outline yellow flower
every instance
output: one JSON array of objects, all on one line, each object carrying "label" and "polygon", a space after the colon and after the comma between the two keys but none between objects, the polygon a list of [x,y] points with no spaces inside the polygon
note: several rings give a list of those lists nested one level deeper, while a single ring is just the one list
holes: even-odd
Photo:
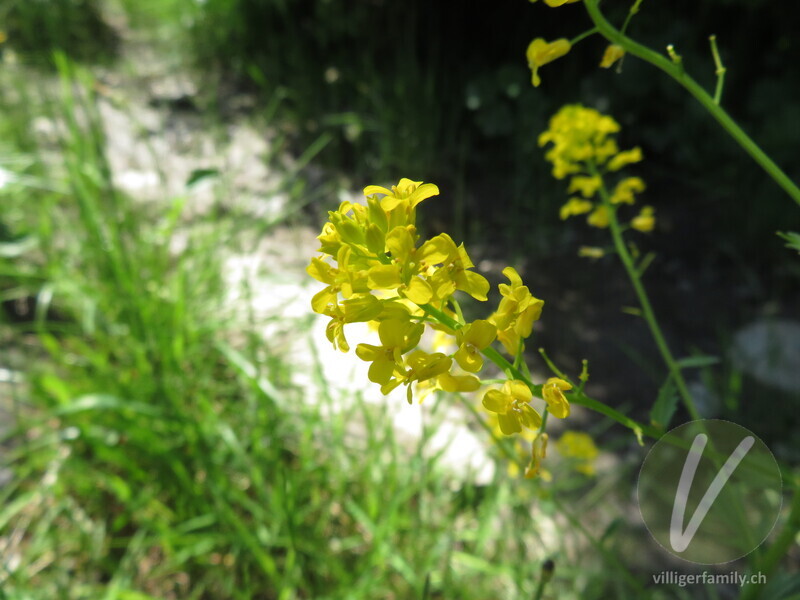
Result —
[{"label": "yellow flower", "polygon": [[391,319],[381,322],[379,326],[379,336],[382,346],[376,346],[363,343],[358,345],[356,349],[357,356],[363,360],[371,363],[368,373],[369,380],[382,385],[388,383],[396,369],[403,369],[402,355],[418,345],[424,329],[423,325],[408,321]]},{"label": "yellow flower", "polygon": [[570,413],[570,408],[569,403],[563,392],[572,389],[572,385],[562,379],[553,377],[548,379],[542,388],[543,399],[547,402],[549,412],[555,417],[560,418],[566,418]]},{"label": "yellow flower", "polygon": [[541,433],[536,436],[532,443],[531,454],[531,461],[524,473],[525,478],[530,479],[537,477],[541,471],[541,461],[546,458],[548,441],[549,437],[547,433]]},{"label": "yellow flower", "polygon": [[431,245],[428,254],[424,252],[421,258],[423,267],[427,267],[439,264],[431,276],[430,281],[436,297],[442,300],[449,298],[457,289],[466,292],[478,300],[485,301],[490,287],[488,281],[478,273],[468,270],[475,267],[462,244],[458,247],[448,234],[442,233],[425,243]]},{"label": "yellow flower", "polygon": [[483,398],[483,406],[491,412],[497,413],[500,427],[503,434],[508,435],[521,432],[523,426],[530,429],[535,429],[541,426],[541,416],[529,403],[532,398],[532,393],[526,384],[519,380],[510,380],[505,382],[500,390],[494,389],[487,391]]},{"label": "yellow flower", "polygon": [[574,465],[576,470],[587,475],[593,475],[595,471],[594,461],[600,453],[591,437],[587,433],[572,431],[566,431],[559,439],[557,443],[557,447],[560,454],[566,458],[574,461]]},{"label": "yellow flower", "polygon": [[609,224],[609,212],[605,205],[601,205],[596,207],[587,219],[587,223],[592,226],[600,228],[606,228]]},{"label": "yellow flower", "polygon": [[377,194],[382,194],[385,196],[381,201],[381,206],[386,212],[391,211],[401,205],[406,206],[412,209],[416,207],[422,201],[432,196],[440,194],[437,186],[433,184],[424,184],[421,181],[417,182],[403,177],[399,183],[390,190],[384,187],[374,185],[368,186],[364,189],[364,196],[371,196]]},{"label": "yellow flower", "polygon": [[351,251],[349,246],[340,246],[337,259],[338,269],[319,258],[314,257],[306,270],[309,275],[321,282],[327,284],[326,288],[317,293],[312,299],[312,308],[315,312],[324,314],[325,308],[336,301],[339,293],[348,298],[355,294],[368,292],[366,272],[352,268],[350,262]]},{"label": "yellow flower", "polygon": [[593,203],[588,200],[577,198],[571,198],[560,208],[560,216],[561,220],[565,220],[571,216],[579,215],[591,211],[593,207]]},{"label": "yellow flower", "polygon": [[517,354],[520,341],[530,336],[534,322],[540,318],[544,302],[532,296],[527,286],[522,285],[522,280],[514,268],[508,266],[502,272],[509,280],[512,285],[500,284],[499,289],[503,297],[497,309],[488,320],[498,328],[497,337],[509,354],[513,356]]},{"label": "yellow flower", "polygon": [[544,0],[546,4],[550,7],[559,7],[565,4],[579,2],[582,0]]},{"label": "yellow flower", "polygon": [[349,351],[349,346],[344,334],[344,324],[358,322],[367,322],[377,318],[383,309],[381,302],[369,293],[351,298],[340,303],[335,299],[320,312],[325,315],[330,316],[331,320],[326,328],[326,336],[335,348],[345,353]]},{"label": "yellow flower", "polygon": [[598,176],[587,177],[585,176],[574,176],[571,179],[567,192],[572,193],[579,190],[581,194],[584,198],[589,198],[593,196],[602,185],[602,179]]},{"label": "yellow flower", "polygon": [[559,39],[552,42],[547,42],[542,38],[535,38],[529,45],[526,53],[529,66],[532,71],[532,83],[534,87],[538,87],[541,81],[537,71],[540,67],[553,61],[563,56],[569,52],[571,48],[570,42],[564,38]]},{"label": "yellow flower", "polygon": [[649,232],[653,230],[655,223],[654,210],[652,206],[646,206],[641,209],[640,214],[632,219],[631,223],[631,227],[642,232]]},{"label": "yellow flower", "polygon": [[605,252],[602,248],[596,247],[581,246],[578,251],[578,256],[581,257],[596,259],[602,258],[605,254]]},{"label": "yellow flower", "polygon": [[608,162],[607,167],[608,171],[617,171],[627,165],[639,162],[644,158],[640,147],[637,146],[629,150],[621,151]]},{"label": "yellow flower", "polygon": [[449,371],[452,361],[450,357],[440,353],[427,353],[421,350],[414,350],[405,361],[404,367],[394,371],[395,377],[381,386],[382,393],[387,394],[403,383],[407,388],[407,403],[412,404],[412,393],[411,382],[423,382],[440,376]]},{"label": "yellow flower", "polygon": [[497,335],[497,327],[487,320],[476,320],[456,332],[456,336],[459,347],[454,356],[455,360],[462,369],[474,373],[478,372],[484,364],[480,351],[489,346],[495,339]]},{"label": "yellow flower", "polygon": [[636,203],[634,194],[643,192],[646,188],[646,186],[642,179],[638,177],[630,177],[622,180],[617,184],[611,196],[610,200],[612,204],[619,204],[623,203],[632,204]]},{"label": "yellow flower", "polygon": [[599,66],[602,68],[609,68],[617,61],[625,55],[625,50],[620,46],[616,44],[610,44],[605,50]]}]

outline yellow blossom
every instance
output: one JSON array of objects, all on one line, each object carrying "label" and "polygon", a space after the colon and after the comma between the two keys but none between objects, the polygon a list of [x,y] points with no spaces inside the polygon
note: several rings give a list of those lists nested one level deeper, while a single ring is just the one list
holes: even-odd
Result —
[{"label": "yellow blossom", "polygon": [[607,207],[604,205],[599,205],[594,210],[587,218],[587,223],[593,227],[604,228],[608,227],[609,223],[609,213]]},{"label": "yellow blossom", "polygon": [[561,220],[565,220],[571,216],[583,214],[592,210],[593,204],[591,201],[579,198],[571,198],[560,208],[560,216]]},{"label": "yellow blossom", "polygon": [[454,374],[450,372],[444,372],[437,376],[437,377],[418,382],[416,389],[416,393],[420,404],[433,392],[440,390],[450,393],[472,392],[478,390],[481,385],[481,380],[476,376],[469,374]]},{"label": "yellow blossom", "polygon": [[654,210],[652,206],[644,206],[641,210],[638,216],[634,217],[631,222],[631,227],[642,232],[649,232],[653,230],[655,223]]},{"label": "yellow blossom", "polygon": [[480,352],[491,344],[497,336],[497,329],[495,325],[485,320],[476,320],[456,332],[457,340],[459,347],[454,356],[455,360],[462,369],[474,373],[478,372],[483,366],[483,359]]},{"label": "yellow blossom", "polygon": [[541,471],[541,461],[547,456],[547,446],[549,437],[547,433],[542,432],[536,436],[532,443],[531,454],[531,461],[524,473],[525,478],[530,479],[537,477]]},{"label": "yellow blossom", "polygon": [[424,200],[439,193],[438,187],[433,184],[424,184],[420,181],[413,181],[404,177],[399,183],[390,190],[384,187],[374,185],[368,186],[364,189],[364,196],[370,196],[383,193],[384,197],[381,201],[381,207],[386,211],[391,211],[401,205],[407,206],[412,209]]},{"label": "yellow blossom", "polygon": [[621,151],[608,162],[607,167],[608,171],[617,171],[626,166],[643,160],[643,156],[641,148],[637,146],[629,150]]},{"label": "yellow blossom", "polygon": [[605,254],[605,252],[602,248],[596,247],[581,246],[578,251],[578,256],[583,257],[589,258],[596,259],[602,258]]},{"label": "yellow blossom", "polygon": [[497,413],[501,431],[506,435],[520,432],[523,427],[535,429],[541,426],[541,416],[529,403],[532,398],[532,393],[526,384],[519,380],[510,380],[505,382],[500,390],[496,389],[487,390],[482,402],[484,407],[491,412]]},{"label": "yellow blossom", "polygon": [[456,289],[466,292],[478,300],[485,301],[490,287],[488,281],[481,275],[471,270],[474,266],[466,251],[463,244],[457,247],[448,234],[443,233],[426,242],[431,244],[431,256],[425,256],[421,259],[426,267],[440,263],[431,276],[430,281],[436,297],[443,300],[450,297]]},{"label": "yellow blossom", "polygon": [[543,398],[547,404],[549,412],[555,417],[560,418],[566,418],[570,413],[570,408],[569,403],[563,392],[572,389],[572,385],[562,379],[553,377],[548,379],[542,388],[542,392]]},{"label": "yellow blossom", "polygon": [[593,439],[586,433],[574,431],[566,431],[559,439],[557,443],[557,447],[560,454],[574,463],[574,469],[587,475],[593,475],[595,472],[594,462],[599,454],[599,450],[594,443]]},{"label": "yellow blossom", "polygon": [[546,4],[550,7],[559,7],[565,4],[579,2],[582,0],[544,0]]},{"label": "yellow blossom", "polygon": [[394,371],[394,378],[382,385],[381,390],[383,394],[388,394],[401,384],[407,386],[407,403],[412,404],[412,393],[411,382],[423,382],[437,377],[449,371],[452,361],[450,357],[440,353],[427,353],[421,350],[416,350],[408,356],[402,368]]},{"label": "yellow blossom", "polygon": [[599,66],[602,68],[609,68],[617,61],[625,55],[625,50],[620,46],[616,44],[610,44],[605,50]]},{"label": "yellow blossom", "polygon": [[349,346],[344,334],[344,324],[358,322],[367,322],[376,318],[381,312],[383,308],[379,300],[370,294],[365,294],[351,298],[340,303],[335,300],[326,306],[320,313],[332,317],[326,329],[326,336],[335,348],[343,352],[349,352]]},{"label": "yellow blossom", "polygon": [[356,353],[359,358],[372,363],[369,369],[368,376],[371,381],[382,385],[388,383],[396,369],[403,369],[402,355],[418,345],[424,329],[424,325],[402,320],[387,320],[380,323],[379,328],[379,337],[382,345],[378,346],[362,343],[357,346]]},{"label": "yellow blossom", "polygon": [[541,81],[537,71],[540,67],[553,61],[567,54],[571,48],[570,42],[566,39],[562,38],[551,42],[547,42],[542,38],[535,38],[529,45],[526,53],[529,67],[532,71],[532,83],[534,87],[538,87]]},{"label": "yellow blossom", "polygon": [[499,284],[499,290],[503,296],[497,309],[488,320],[498,328],[497,338],[510,355],[516,355],[519,349],[520,341],[530,336],[534,322],[540,318],[544,302],[532,296],[528,288],[522,284],[522,280],[514,268],[509,266],[504,269],[503,273],[509,280],[511,284]]},{"label": "yellow blossom", "polygon": [[642,179],[638,177],[630,177],[622,180],[617,184],[611,196],[610,200],[612,204],[619,204],[623,203],[632,204],[636,203],[634,194],[643,192],[646,188],[646,186]]},{"label": "yellow blossom", "polygon": [[575,176],[571,178],[567,192],[571,193],[579,191],[584,198],[589,198],[593,196],[602,185],[602,179],[598,176],[587,177],[585,176]]}]

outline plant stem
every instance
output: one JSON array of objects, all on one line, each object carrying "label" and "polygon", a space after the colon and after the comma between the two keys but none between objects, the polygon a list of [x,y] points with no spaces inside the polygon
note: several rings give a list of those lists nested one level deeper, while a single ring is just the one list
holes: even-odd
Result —
[{"label": "plant stem", "polygon": [[570,47],[575,45],[584,39],[598,32],[598,28],[595,27],[580,34],[574,38],[570,40]]},{"label": "plant stem", "polygon": [[610,41],[622,47],[625,51],[646,61],[668,74],[691,93],[695,98],[741,146],[773,179],[800,206],[800,189],[772,160],[713,99],[702,87],[687,74],[681,64],[676,64],[659,54],[627,37],[609,23],[599,9],[597,0],[584,0],[584,4],[590,17],[601,34]]},{"label": "plant stem", "polygon": [[[611,202],[607,188],[601,178],[601,184],[599,190],[602,201],[608,213],[610,229],[616,250],[622,262],[637,296],[642,310],[642,314],[650,330],[652,336],[681,396],[685,407],[693,420],[701,419],[684,379],[680,368],[667,344],[657,320],[633,259],[624,241],[620,225],[616,215],[616,208]],[[601,177],[594,163],[588,163],[588,169],[592,176]]]}]

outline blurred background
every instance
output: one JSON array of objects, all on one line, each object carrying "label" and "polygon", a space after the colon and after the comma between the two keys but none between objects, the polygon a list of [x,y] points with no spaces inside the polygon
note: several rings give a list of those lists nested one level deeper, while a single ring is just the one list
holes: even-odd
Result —
[{"label": "blurred background", "polygon": [[[644,422],[667,376],[642,320],[625,310],[637,301],[616,258],[579,259],[578,246],[608,246],[607,232],[557,218],[567,185],[553,178],[536,139],[562,104],[578,102],[612,115],[621,124],[620,147],[642,146],[646,160],[629,169],[648,183],[641,201],[656,207],[656,230],[630,236],[641,253],[655,253],[644,280],[674,352],[688,361],[686,374],[704,416],[730,419],[758,433],[784,465],[796,465],[800,454],[800,259],[775,232],[800,231],[800,210],[683,89],[648,65],[628,56],[619,70],[597,68],[606,43],[592,36],[541,71],[542,87],[532,88],[524,51],[533,37],[571,38],[592,26],[580,4],[553,9],[526,1],[443,3],[381,0],[0,0],[0,456],[0,598],[532,598],[544,558],[557,561],[550,598],[735,598],[733,589],[647,588],[653,568],[679,567],[652,542],[637,515],[633,491],[643,451],[629,433],[584,411],[560,425],[589,432],[603,450],[590,470],[556,449],[546,479],[523,482],[467,409],[443,397],[409,408],[401,397],[384,401],[353,355],[334,354],[308,304],[315,288],[304,273],[326,214],[370,184],[390,185],[403,177],[436,183],[443,192],[419,210],[423,236],[445,231],[466,245],[479,270],[496,285],[504,265],[513,264],[546,308],[528,349],[538,377],[548,376],[535,350],[541,345],[561,368],[576,376],[585,357],[591,369],[587,393]],[[800,179],[796,145],[800,135],[800,14],[767,0],[644,3],[628,33],[657,51],[673,43],[690,74],[709,90],[716,80],[707,36],[715,33],[727,72],[722,105],[795,182]],[[629,4],[610,0],[602,8],[613,23],[623,22]],[[487,307],[466,304],[468,316],[485,316]]]}]

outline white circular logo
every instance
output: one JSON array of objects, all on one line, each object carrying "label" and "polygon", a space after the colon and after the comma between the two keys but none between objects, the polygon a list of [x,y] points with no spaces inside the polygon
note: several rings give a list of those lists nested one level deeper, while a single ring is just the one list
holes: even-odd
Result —
[{"label": "white circular logo", "polygon": [[699,420],[687,423],[668,432],[653,445],[641,468],[638,486],[638,499],[642,517],[649,531],[660,545],[676,556],[700,564],[718,564],[733,561],[750,553],[766,539],[778,518],[782,501],[782,480],[780,470],[771,452],[760,439],[744,427],[723,420]]}]

